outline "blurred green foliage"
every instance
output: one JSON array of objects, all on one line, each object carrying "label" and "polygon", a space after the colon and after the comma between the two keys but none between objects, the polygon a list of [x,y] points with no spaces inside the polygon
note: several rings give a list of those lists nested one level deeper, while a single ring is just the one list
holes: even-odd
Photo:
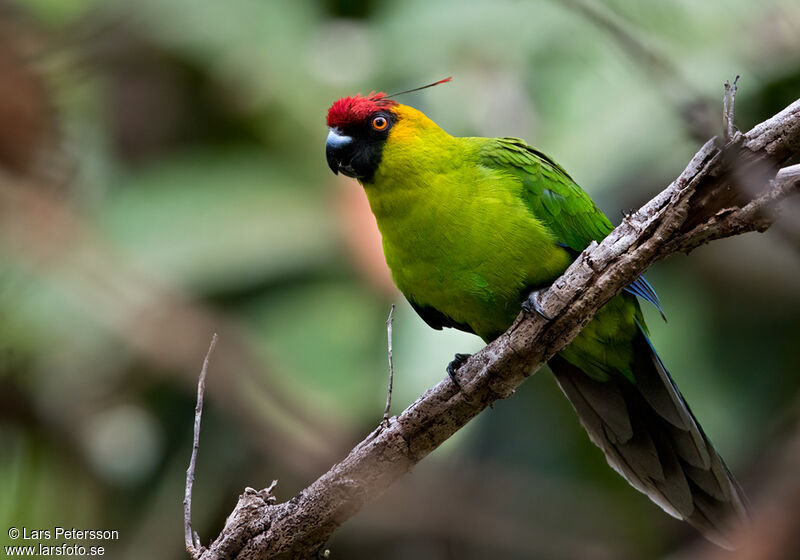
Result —
[{"label": "blurred green foliage", "polygon": [[[0,527],[46,528],[56,525],[120,530],[121,539],[107,544],[111,558],[183,558],[181,500],[190,447],[196,378],[211,331],[220,330],[220,355],[212,364],[196,484],[194,525],[205,541],[218,533],[241,488],[280,479],[277,496],[289,499],[370,431],[381,417],[386,379],[385,317],[395,301],[395,412],[441,378],[453,352],[479,349],[479,340],[461,333],[430,331],[396,293],[368,273],[354,248],[370,230],[351,230],[347,191],[359,186],[332,176],[324,161],[325,113],[333,99],[360,91],[406,89],[452,74],[454,83],[405,98],[455,135],[519,135],[555,157],[615,221],[670,183],[699,146],[682,111],[696,103],[709,107],[716,127],[723,82],[740,73],[737,125],[744,130],[792,102],[800,91],[800,5],[792,0],[706,2],[599,0],[586,2],[673,65],[675,74],[642,60],[572,3],[554,0],[441,2],[201,0],[28,0],[4,4],[3,17],[37,38],[38,49],[22,60],[47,83],[67,165],[59,199],[75,219],[80,236],[56,230],[48,239],[58,257],[31,256],[27,239],[5,240],[0,274]],[[543,372],[467,427],[390,492],[344,526],[331,542],[332,558],[656,558],[695,538],[691,530],[670,519],[613,473],[589,441],[549,375]],[[747,488],[757,488],[760,456],[799,389],[800,265],[795,207],[782,223],[768,233],[727,240],[659,264],[648,276],[660,294],[670,323],[648,314],[655,344],[703,425]]]}]

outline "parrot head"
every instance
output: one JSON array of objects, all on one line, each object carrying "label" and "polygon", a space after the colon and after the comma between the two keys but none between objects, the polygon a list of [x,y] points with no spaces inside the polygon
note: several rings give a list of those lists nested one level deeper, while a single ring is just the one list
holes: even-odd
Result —
[{"label": "parrot head", "polygon": [[328,111],[327,120],[329,131],[326,142],[326,156],[329,167],[336,174],[341,173],[365,183],[371,182],[384,156],[386,143],[403,144],[415,137],[424,135],[425,130],[440,129],[422,113],[411,107],[400,104],[391,98],[395,96],[420,90],[450,81],[449,77],[428,85],[389,95],[382,92],[373,92],[366,96],[345,97],[335,101]]},{"label": "parrot head", "polygon": [[335,174],[340,173],[367,182],[374,174],[380,162],[383,148],[391,130],[397,121],[399,116],[392,110],[400,106],[397,102],[387,98],[386,93],[372,93],[367,96],[344,97],[334,102],[327,115],[327,123],[329,130],[326,142],[326,154],[328,165]]}]

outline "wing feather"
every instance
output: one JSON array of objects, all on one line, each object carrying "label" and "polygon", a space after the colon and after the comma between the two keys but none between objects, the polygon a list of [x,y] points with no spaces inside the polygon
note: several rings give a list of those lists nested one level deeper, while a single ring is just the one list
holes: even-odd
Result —
[{"label": "wing feather", "polygon": [[[577,255],[593,241],[600,241],[612,231],[613,226],[584,190],[580,188],[562,167],[542,152],[515,138],[496,138],[488,142],[482,152],[482,165],[511,173],[521,181],[521,195],[531,213],[539,220],[545,224],[552,234],[556,243]],[[632,283],[626,290],[649,302],[664,316],[658,296],[642,276]]]}]

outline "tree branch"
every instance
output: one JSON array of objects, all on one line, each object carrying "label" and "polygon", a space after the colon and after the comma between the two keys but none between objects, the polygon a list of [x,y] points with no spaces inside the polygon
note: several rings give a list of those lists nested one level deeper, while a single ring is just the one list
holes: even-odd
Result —
[{"label": "tree branch", "polygon": [[800,152],[800,100],[745,134],[737,133],[726,146],[718,147],[714,138],[706,143],[674,182],[634,214],[629,215],[603,242],[591,244],[541,297],[542,307],[553,320],[520,315],[507,332],[469,359],[458,371],[462,391],[455,391],[452,383],[444,380],[428,391],[385,427],[378,427],[345,458],[287,503],[274,504],[253,491],[243,493],[219,537],[203,552],[201,559],[314,558],[336,528],[387,488],[496,399],[507,398],[527,378],[557,352],[564,348],[603,305],[655,262],[677,251],[687,252],[711,240],[752,231],[763,231],[772,223],[777,202],[800,189],[800,178],[795,167],[778,172],[781,163]]}]

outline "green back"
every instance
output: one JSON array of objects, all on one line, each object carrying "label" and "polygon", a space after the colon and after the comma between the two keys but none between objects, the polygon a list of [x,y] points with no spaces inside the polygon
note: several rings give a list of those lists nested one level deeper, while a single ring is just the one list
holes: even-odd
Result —
[{"label": "green back", "polygon": [[482,164],[492,168],[502,168],[522,181],[524,201],[534,215],[550,229],[557,242],[576,252],[580,252],[593,240],[600,241],[613,229],[609,220],[596,206],[590,198],[572,179],[564,169],[547,156],[516,138],[495,138],[488,142],[482,151]]},{"label": "green back", "polygon": [[[549,229],[555,241],[576,255],[593,241],[601,241],[613,228],[610,222],[589,197],[572,179],[564,169],[544,154],[516,138],[496,138],[488,141],[482,152],[484,165],[507,172],[520,180],[522,187],[520,194],[531,213]],[[630,341],[638,336],[639,326],[645,324],[639,306],[634,296],[623,292],[604,307],[573,342],[560,353],[562,357],[581,368],[587,375],[598,380],[606,380],[618,372],[633,381],[633,358]]]}]

